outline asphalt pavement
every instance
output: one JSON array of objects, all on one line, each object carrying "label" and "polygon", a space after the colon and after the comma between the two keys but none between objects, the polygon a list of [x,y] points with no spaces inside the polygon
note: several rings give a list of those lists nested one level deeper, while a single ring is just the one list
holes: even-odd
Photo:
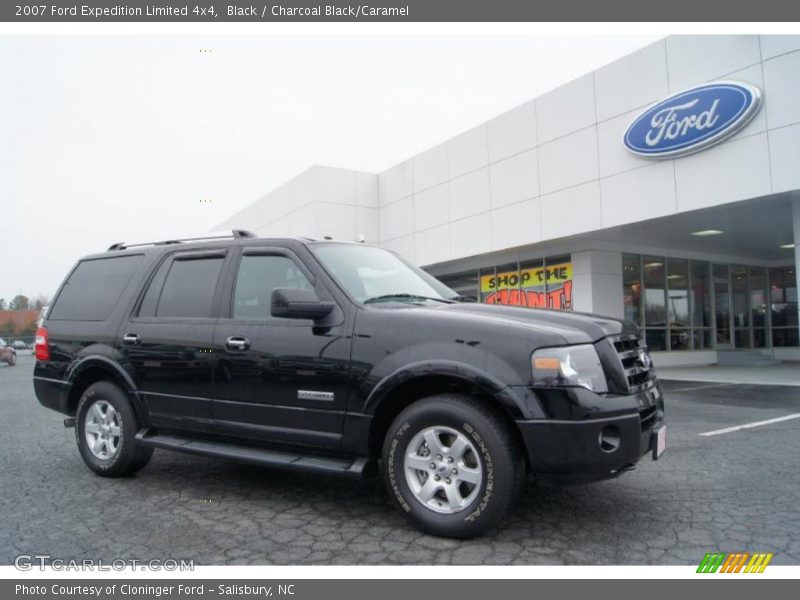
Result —
[{"label": "asphalt pavement", "polygon": [[0,564],[11,564],[18,554],[47,554],[64,560],[99,559],[193,559],[196,564],[654,564],[698,564],[707,551],[774,552],[773,564],[800,564],[800,418],[708,436],[704,433],[800,413],[800,388],[693,382],[665,382],[668,425],[668,450],[659,462],[644,458],[637,469],[615,480],[586,485],[543,487],[530,479],[518,510],[499,528],[476,540],[457,541],[424,535],[412,528],[391,506],[379,480],[357,482],[266,469],[157,450],[149,466],[131,479],[106,479],[93,475],[80,460],[72,429],[64,429],[62,416],[37,404],[32,386],[33,357],[20,351],[17,367],[0,367]]}]

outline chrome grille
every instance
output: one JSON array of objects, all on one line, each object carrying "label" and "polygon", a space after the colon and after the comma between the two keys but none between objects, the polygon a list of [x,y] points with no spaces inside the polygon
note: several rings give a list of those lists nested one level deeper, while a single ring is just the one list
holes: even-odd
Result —
[{"label": "chrome grille", "polygon": [[612,341],[621,361],[630,391],[635,393],[651,387],[654,381],[654,372],[647,348],[637,336],[621,336]]}]

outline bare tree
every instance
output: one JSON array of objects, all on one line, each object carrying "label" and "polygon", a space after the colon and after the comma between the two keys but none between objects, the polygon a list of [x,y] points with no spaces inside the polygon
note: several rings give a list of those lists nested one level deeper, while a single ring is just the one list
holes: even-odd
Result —
[{"label": "bare tree", "polygon": [[31,303],[31,308],[37,310],[41,310],[45,306],[49,305],[49,297],[40,293]]}]

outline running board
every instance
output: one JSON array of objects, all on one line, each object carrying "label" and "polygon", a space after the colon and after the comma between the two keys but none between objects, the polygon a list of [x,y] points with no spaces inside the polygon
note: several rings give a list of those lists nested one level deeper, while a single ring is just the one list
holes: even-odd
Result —
[{"label": "running board", "polygon": [[360,479],[374,475],[377,470],[375,461],[367,458],[358,458],[353,460],[332,458],[238,445],[214,441],[202,440],[167,434],[159,434],[150,429],[143,429],[136,434],[136,441],[145,446],[224,459],[267,467],[307,472],[322,473]]}]

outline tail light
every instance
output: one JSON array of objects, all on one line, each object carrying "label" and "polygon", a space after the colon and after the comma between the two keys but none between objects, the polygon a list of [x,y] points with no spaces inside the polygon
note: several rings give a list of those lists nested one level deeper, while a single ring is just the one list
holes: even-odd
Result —
[{"label": "tail light", "polygon": [[35,355],[37,360],[46,361],[50,360],[50,354],[48,332],[45,327],[39,327],[36,332],[35,343]]}]

